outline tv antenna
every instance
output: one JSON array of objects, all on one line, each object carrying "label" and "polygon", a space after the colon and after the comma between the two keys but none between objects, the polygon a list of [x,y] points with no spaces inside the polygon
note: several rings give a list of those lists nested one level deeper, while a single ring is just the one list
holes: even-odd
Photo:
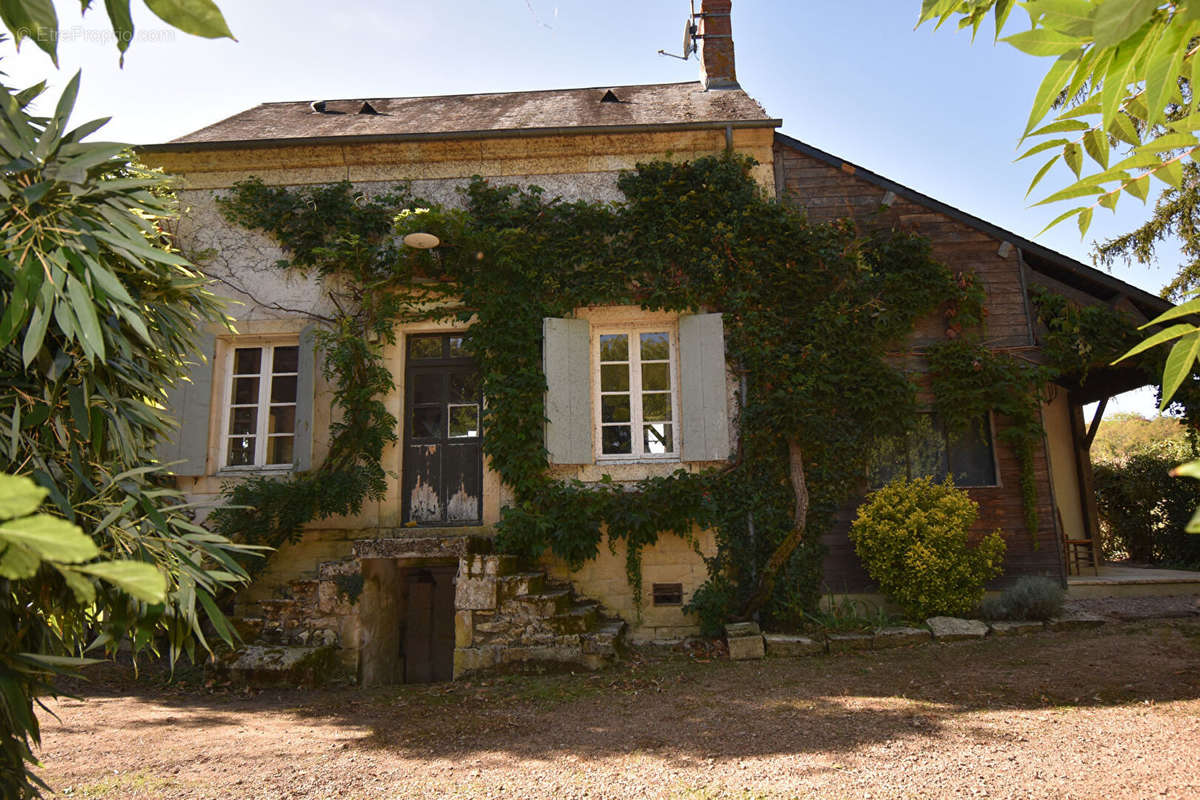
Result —
[{"label": "tv antenna", "polygon": [[694,6],[694,0],[691,1],[691,12],[689,17],[685,22],[685,26],[683,40],[683,55],[676,55],[665,50],[661,49],[657,51],[659,55],[675,58],[686,61],[692,53],[696,51],[696,41],[698,37],[698,27],[695,21],[697,17]]}]

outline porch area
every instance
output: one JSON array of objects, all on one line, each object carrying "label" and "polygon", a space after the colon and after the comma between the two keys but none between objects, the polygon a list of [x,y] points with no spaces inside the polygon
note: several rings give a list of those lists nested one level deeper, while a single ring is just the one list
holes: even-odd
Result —
[{"label": "porch area", "polygon": [[1084,574],[1067,576],[1068,599],[1078,599],[1109,597],[1138,597],[1184,595],[1200,595],[1200,571],[1166,569],[1118,564],[1113,566],[1105,564],[1098,567],[1098,574],[1092,574],[1088,569]]}]

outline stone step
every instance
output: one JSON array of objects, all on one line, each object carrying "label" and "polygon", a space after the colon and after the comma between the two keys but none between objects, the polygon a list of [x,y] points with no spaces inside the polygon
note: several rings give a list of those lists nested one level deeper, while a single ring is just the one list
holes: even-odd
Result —
[{"label": "stone step", "polygon": [[573,593],[568,589],[557,589],[535,594],[519,595],[514,601],[524,606],[536,616],[547,618],[563,614],[570,608],[573,602]]},{"label": "stone step", "polygon": [[529,595],[540,594],[546,591],[545,582],[546,578],[544,572],[521,572],[496,579],[499,592],[498,602],[502,604],[523,595]]},{"label": "stone step", "polygon": [[594,627],[599,617],[598,605],[594,603],[588,604],[584,603],[575,605],[564,614],[556,615],[547,619],[545,624],[556,633],[561,635],[566,634],[585,633]]},{"label": "stone step", "polygon": [[610,656],[614,659],[620,655],[624,648],[624,641],[623,636],[626,626],[625,620],[615,619],[605,619],[596,623],[591,630],[581,634],[580,639],[583,652],[590,655]]}]

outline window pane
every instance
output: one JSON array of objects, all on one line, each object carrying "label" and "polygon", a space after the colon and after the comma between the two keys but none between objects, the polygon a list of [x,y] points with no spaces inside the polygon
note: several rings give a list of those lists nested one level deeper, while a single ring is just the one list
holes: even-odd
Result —
[{"label": "window pane", "polygon": [[228,443],[228,452],[226,462],[228,466],[248,466],[254,464],[255,436],[231,438]]},{"label": "window pane", "polygon": [[294,405],[286,405],[282,406],[270,406],[268,421],[268,433],[275,434],[290,434],[295,432],[295,413],[296,409]]},{"label": "window pane", "polygon": [[670,390],[670,375],[669,364],[665,363],[658,363],[654,364],[643,364],[641,368],[642,372],[642,386],[643,390]]},{"label": "window pane", "polygon": [[640,356],[643,361],[656,360],[669,360],[669,334],[665,332],[655,332],[640,334],[641,344]]},{"label": "window pane", "polygon": [[452,373],[449,378],[450,388],[450,402],[465,402],[469,403],[476,402],[479,397],[479,377],[477,372]]},{"label": "window pane", "polygon": [[626,422],[631,421],[630,410],[630,400],[629,395],[604,395],[601,399],[601,423]]},{"label": "window pane", "polygon": [[261,357],[261,348],[237,348],[235,352],[234,365],[234,374],[258,374],[260,371]]},{"label": "window pane", "polygon": [[252,434],[256,433],[257,419],[258,408],[253,407],[235,408],[231,410],[229,434],[238,435]]},{"label": "window pane", "polygon": [[271,403],[292,403],[296,402],[297,396],[297,376],[293,375],[291,376],[276,376],[272,378]]},{"label": "window pane", "polygon": [[644,425],[644,434],[643,438],[644,452],[648,454],[665,454],[673,452],[673,432],[671,423],[656,423]]},{"label": "window pane", "polygon": [[665,393],[646,393],[642,394],[643,410],[643,420],[648,422],[671,421],[671,394]]},{"label": "window pane", "polygon": [[627,361],[629,356],[628,339],[627,334],[609,334],[600,336],[600,358],[602,362]]},{"label": "window pane", "polygon": [[868,478],[870,488],[875,489],[880,488],[898,477],[907,477],[907,442],[904,436],[888,437],[878,444],[871,456]]},{"label": "window pane", "polygon": [[442,348],[442,336],[414,336],[409,338],[409,357],[414,359],[437,358],[441,358],[443,353]]},{"label": "window pane", "polygon": [[625,424],[617,426],[603,426],[602,431],[602,454],[631,454],[631,428]]},{"label": "window pane", "polygon": [[268,448],[267,463],[273,465],[293,463],[293,456],[294,436],[290,435],[282,435],[268,438]]},{"label": "window pane", "polygon": [[948,473],[945,438],[940,422],[931,414],[918,414],[914,431],[911,436],[909,449],[911,477],[927,476],[938,482],[943,481]]},{"label": "window pane", "polygon": [[601,366],[601,391],[629,391],[629,367],[625,364],[609,364]]},{"label": "window pane", "polygon": [[298,350],[300,349],[296,346],[287,346],[274,348],[273,373],[294,373],[298,371]]},{"label": "window pane", "polygon": [[996,484],[995,464],[988,419],[985,415],[975,424],[970,425],[966,430],[949,437],[948,457],[949,469],[957,486],[987,486]]},{"label": "window pane", "polygon": [[232,403],[236,405],[253,404],[257,404],[259,397],[259,378],[255,377],[242,377],[233,379]]},{"label": "window pane", "polygon": [[469,357],[470,355],[467,349],[468,345],[467,337],[463,336],[451,336],[449,339],[449,357],[454,358]]},{"label": "window pane", "polygon": [[413,418],[410,428],[412,437],[418,439],[440,438],[442,433],[442,408],[438,406],[418,406],[413,409]]},{"label": "window pane", "polygon": [[474,437],[479,435],[479,406],[474,404],[465,405],[449,405],[449,436],[453,438]]}]

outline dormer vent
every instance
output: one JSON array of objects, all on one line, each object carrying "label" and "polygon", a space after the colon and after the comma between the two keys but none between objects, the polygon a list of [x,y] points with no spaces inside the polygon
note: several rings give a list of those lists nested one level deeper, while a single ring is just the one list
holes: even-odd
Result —
[{"label": "dormer vent", "polygon": [[618,103],[622,102],[612,89],[608,89],[602,97],[600,102],[605,103]]},{"label": "dormer vent", "polygon": [[379,115],[379,113],[368,101],[364,101],[359,109],[358,114],[373,115]]},{"label": "dormer vent", "polygon": [[315,113],[326,113],[326,101],[315,101],[310,104],[310,109]]}]

